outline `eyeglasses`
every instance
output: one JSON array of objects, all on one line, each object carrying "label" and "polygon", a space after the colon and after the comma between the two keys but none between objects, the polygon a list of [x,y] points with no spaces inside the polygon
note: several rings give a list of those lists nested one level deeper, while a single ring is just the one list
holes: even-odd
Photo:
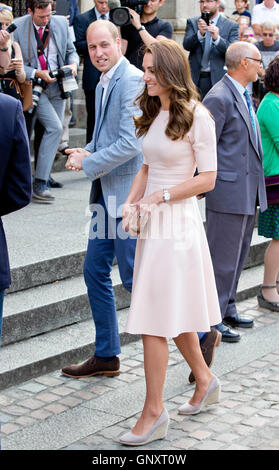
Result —
[{"label": "eyeglasses", "polygon": [[258,59],[250,57],[245,57],[245,58],[255,61],[259,62],[262,66],[263,64],[263,63],[262,59]]},{"label": "eyeglasses", "polygon": [[5,9],[11,12],[12,12],[12,8],[9,6],[0,6],[0,11],[4,10]]},{"label": "eyeglasses", "polygon": [[213,3],[214,1],[218,1],[216,0],[200,0],[197,2],[201,4],[208,3]]},{"label": "eyeglasses", "polygon": [[272,37],[275,35],[272,33],[263,33],[262,35],[265,37]]}]

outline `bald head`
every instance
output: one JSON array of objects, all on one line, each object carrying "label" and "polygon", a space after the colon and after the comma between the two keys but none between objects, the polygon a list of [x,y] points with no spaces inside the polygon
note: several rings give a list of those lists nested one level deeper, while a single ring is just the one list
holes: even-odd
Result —
[{"label": "bald head", "polygon": [[259,54],[258,48],[254,44],[247,42],[243,41],[239,41],[231,44],[227,49],[225,59],[225,63],[229,71],[237,69],[241,64],[242,59],[248,57],[253,57],[254,53]]}]

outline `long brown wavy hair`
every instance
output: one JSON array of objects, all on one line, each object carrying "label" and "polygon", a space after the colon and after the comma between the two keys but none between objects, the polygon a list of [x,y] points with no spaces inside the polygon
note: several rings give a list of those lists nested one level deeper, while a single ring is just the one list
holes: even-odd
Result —
[{"label": "long brown wavy hair", "polygon": [[[170,98],[169,119],[165,133],[172,140],[182,139],[190,129],[192,125],[194,116],[194,103],[200,99],[195,85],[192,80],[189,63],[184,50],[173,40],[166,39],[154,42],[145,49],[145,54],[148,53],[152,54],[154,72],[159,84],[165,88],[170,90]],[[161,107],[161,102],[158,96],[153,97],[148,95],[146,84],[143,91],[136,100],[136,102],[143,114],[134,117],[137,138],[145,135],[159,112]]]}]

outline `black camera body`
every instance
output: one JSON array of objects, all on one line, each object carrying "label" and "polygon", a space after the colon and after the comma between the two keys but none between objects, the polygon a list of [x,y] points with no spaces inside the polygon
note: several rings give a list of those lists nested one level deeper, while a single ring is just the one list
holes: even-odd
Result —
[{"label": "black camera body", "polygon": [[[120,0],[120,2],[116,2],[112,1],[111,3],[113,6],[110,12],[110,20],[117,26],[124,26],[130,23],[131,16],[128,8],[135,10],[138,14],[142,13],[143,6],[148,4],[148,0]],[[117,3],[121,5],[114,7]]]},{"label": "black camera body", "polygon": [[48,72],[51,78],[56,78],[61,95],[61,99],[66,99],[70,97],[70,92],[66,92],[64,91],[63,80],[72,77],[72,69],[69,67],[63,67],[65,68],[60,68],[56,70]]},{"label": "black camera body", "polygon": [[[13,22],[12,24],[10,24],[8,28],[6,30],[9,34],[13,32],[17,27]],[[2,28],[2,22],[0,22],[0,31]]]},{"label": "black camera body", "polygon": [[66,68],[62,68],[52,71],[50,71],[49,74],[51,78],[56,78],[57,80],[57,81],[63,78],[64,78],[68,77],[72,75],[72,69],[68,67],[64,67]]},{"label": "black camera body", "polygon": [[143,13],[142,12],[143,5],[148,4],[148,0],[120,0],[121,6],[124,7],[130,8],[134,10],[139,14]]}]

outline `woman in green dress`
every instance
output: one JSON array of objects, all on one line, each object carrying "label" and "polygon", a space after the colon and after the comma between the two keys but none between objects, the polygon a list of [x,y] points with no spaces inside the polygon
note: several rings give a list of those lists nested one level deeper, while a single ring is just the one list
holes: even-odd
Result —
[{"label": "woman in green dress", "polygon": [[[261,130],[262,142],[264,159],[263,160],[265,177],[267,177],[279,175],[279,56],[276,56],[270,63],[266,71],[264,82],[266,87],[269,92],[265,96],[260,105],[257,114]],[[279,311],[279,203],[269,204],[268,209],[264,212],[259,214],[258,229],[259,235],[272,239],[266,251],[264,259],[264,278],[261,292],[258,297],[258,302],[260,306],[274,311]],[[278,198],[279,196],[279,187],[278,189]]]}]

